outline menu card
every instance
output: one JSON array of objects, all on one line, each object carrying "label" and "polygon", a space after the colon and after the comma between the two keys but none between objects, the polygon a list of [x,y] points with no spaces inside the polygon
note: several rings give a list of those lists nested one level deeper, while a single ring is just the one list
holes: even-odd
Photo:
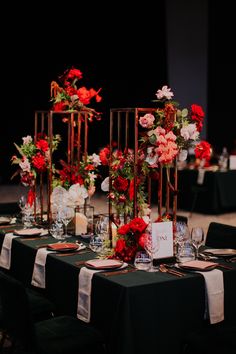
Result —
[{"label": "menu card", "polygon": [[152,223],[152,235],[153,243],[158,245],[158,247],[154,247],[154,249],[157,248],[153,258],[156,259],[162,258],[173,257],[173,223],[170,221],[166,222],[162,222]]}]

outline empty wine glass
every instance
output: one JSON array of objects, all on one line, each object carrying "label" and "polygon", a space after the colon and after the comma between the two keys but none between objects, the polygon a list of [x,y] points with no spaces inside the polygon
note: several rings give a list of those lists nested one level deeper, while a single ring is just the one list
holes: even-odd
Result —
[{"label": "empty wine glass", "polygon": [[149,269],[146,271],[151,272],[156,272],[160,270],[158,268],[153,266],[153,261],[154,257],[158,251],[159,249],[159,243],[157,238],[155,236],[153,239],[152,234],[150,227],[146,230],[145,235],[144,244],[144,248],[150,257],[151,261],[151,265]]},{"label": "empty wine glass", "polygon": [[59,218],[63,223],[65,227],[65,232],[64,237],[67,238],[71,237],[72,236],[67,233],[67,229],[68,225],[73,218],[74,216],[74,209],[69,207],[65,207],[58,212]]},{"label": "empty wine glass", "polygon": [[179,247],[183,244],[183,242],[189,239],[190,237],[189,229],[186,223],[182,221],[177,221],[179,222],[176,222],[174,233],[174,238],[175,254],[178,254]]},{"label": "empty wine glass", "polygon": [[200,227],[193,227],[191,232],[191,236],[192,242],[195,248],[196,252],[196,257],[198,260],[199,256],[199,249],[202,244],[203,244],[204,238],[204,232],[202,228]]}]

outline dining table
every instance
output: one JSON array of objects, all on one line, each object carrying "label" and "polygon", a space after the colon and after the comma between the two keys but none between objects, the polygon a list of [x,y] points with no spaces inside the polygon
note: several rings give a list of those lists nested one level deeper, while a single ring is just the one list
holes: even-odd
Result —
[{"label": "dining table", "polygon": [[[183,271],[183,276],[180,277],[167,272],[148,272],[135,269],[131,263],[127,269],[131,271],[110,273],[106,272],[98,272],[93,275],[92,281],[91,304],[91,317],[90,324],[100,330],[105,337],[110,354],[138,354],[151,352],[160,354],[181,353],[188,334],[209,325],[205,317],[205,285],[203,276],[196,272]],[[87,241],[79,236],[71,236],[67,241],[72,242],[80,241],[84,243],[86,247],[84,252],[60,253],[54,252],[47,254],[46,269],[46,284],[45,289],[40,289],[56,306],[58,314],[65,314],[77,316],[79,273],[85,261],[96,258],[97,254],[89,249]],[[38,249],[57,241],[49,235],[42,237],[15,237],[12,241],[10,273],[29,287],[31,281],[35,258]],[[224,312],[225,318],[224,323],[232,323],[236,317],[236,263],[226,263],[223,258],[216,261],[227,266],[219,269],[223,271],[224,285]],[[13,230],[9,227],[0,229],[0,250],[6,233]]]}]

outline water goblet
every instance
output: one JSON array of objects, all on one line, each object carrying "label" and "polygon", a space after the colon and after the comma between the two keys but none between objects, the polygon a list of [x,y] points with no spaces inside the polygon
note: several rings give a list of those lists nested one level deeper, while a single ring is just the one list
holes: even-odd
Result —
[{"label": "water goblet", "polygon": [[195,247],[196,253],[196,257],[198,260],[199,256],[199,249],[202,244],[203,244],[204,238],[204,232],[202,228],[200,227],[193,227],[191,233],[191,237],[194,248]]},{"label": "water goblet", "polygon": [[150,230],[146,230],[144,242],[144,248],[150,257],[151,260],[149,269],[146,271],[151,272],[156,272],[160,270],[158,268],[153,266],[153,262],[154,256],[158,252],[159,248],[159,243],[157,239],[152,237],[152,234]]},{"label": "water goblet", "polygon": [[65,227],[65,231],[64,238],[68,238],[72,236],[67,233],[67,229],[68,225],[73,218],[74,216],[74,209],[69,207],[65,207],[59,211],[58,214],[59,216],[57,217],[61,220]]}]

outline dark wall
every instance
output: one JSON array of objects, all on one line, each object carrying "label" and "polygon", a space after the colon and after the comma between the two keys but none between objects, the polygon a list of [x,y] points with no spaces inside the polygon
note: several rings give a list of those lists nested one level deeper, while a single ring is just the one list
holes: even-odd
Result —
[{"label": "dark wall", "polygon": [[50,82],[54,80],[68,68],[74,66],[84,73],[83,85],[97,89],[101,87],[102,103],[93,107],[103,112],[103,118],[91,131],[90,147],[96,149],[108,143],[109,109],[113,107],[135,107],[150,106],[151,100],[155,99],[155,94],[158,88],[166,82],[165,22],[165,7],[163,1],[156,1],[159,10],[154,12],[149,8],[145,9],[136,5],[132,11],[126,8],[125,2],[106,4],[106,14],[101,3],[85,5],[80,3],[64,5],[60,8],[57,2],[52,10],[36,3],[31,9],[29,5],[26,9],[22,4],[18,9],[14,7],[5,12],[7,24],[4,30],[4,43],[2,47],[4,58],[2,84],[5,92],[2,101],[3,110],[1,115],[0,164],[1,168],[0,175],[2,182],[8,183],[14,169],[10,164],[10,158],[16,151],[12,142],[21,144],[23,135],[33,134],[34,122],[34,110],[49,109],[50,89]]},{"label": "dark wall", "polygon": [[230,151],[234,140],[236,140],[236,122],[234,105],[235,97],[235,53],[233,55],[235,43],[235,12],[233,9],[233,2],[227,0],[223,2],[209,0],[209,39],[208,72],[208,114],[209,118],[208,131],[208,140],[214,145],[216,150],[221,151],[223,146],[227,146]]}]

